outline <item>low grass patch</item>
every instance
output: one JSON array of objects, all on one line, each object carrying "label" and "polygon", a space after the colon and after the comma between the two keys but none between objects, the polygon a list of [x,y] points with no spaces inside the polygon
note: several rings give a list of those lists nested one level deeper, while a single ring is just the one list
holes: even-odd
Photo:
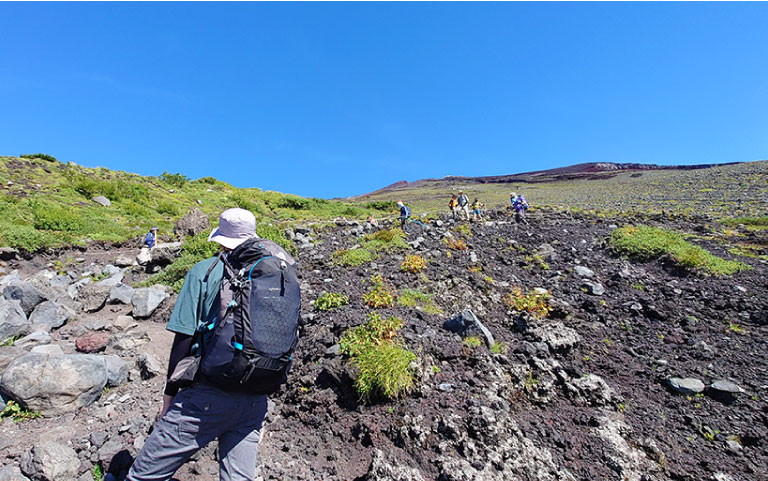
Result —
[{"label": "low grass patch", "polygon": [[390,399],[397,398],[410,392],[415,382],[415,376],[410,366],[417,356],[405,347],[396,335],[403,325],[403,321],[395,317],[383,318],[378,313],[371,313],[366,324],[347,330],[343,335],[340,342],[341,352],[350,357],[350,361],[356,369],[355,387],[362,400],[367,402],[379,397]]},{"label": "low grass patch", "polygon": [[409,247],[405,240],[405,233],[396,228],[377,231],[377,232],[366,235],[360,246],[364,248],[375,252],[382,251],[392,251],[398,249],[406,249]]},{"label": "low grass patch", "polygon": [[334,293],[324,292],[315,300],[314,305],[316,309],[322,311],[326,311],[348,304],[349,301],[349,297],[343,294],[338,293]]},{"label": "low grass patch", "polygon": [[428,314],[437,315],[442,314],[442,310],[435,304],[430,294],[424,293],[418,290],[405,288],[401,291],[397,298],[397,304],[406,307],[416,307]]},{"label": "low grass patch", "polygon": [[618,254],[635,260],[648,261],[668,254],[676,263],[682,267],[705,273],[719,275],[730,275],[740,271],[747,270],[751,267],[743,263],[735,261],[729,261],[713,255],[708,251],[685,240],[681,233],[653,227],[642,226],[628,226],[614,230],[609,240],[610,247]]},{"label": "low grass patch", "polygon": [[357,248],[358,249],[342,249],[335,252],[331,255],[332,260],[336,265],[347,266],[359,266],[376,258],[376,255],[369,250]]}]

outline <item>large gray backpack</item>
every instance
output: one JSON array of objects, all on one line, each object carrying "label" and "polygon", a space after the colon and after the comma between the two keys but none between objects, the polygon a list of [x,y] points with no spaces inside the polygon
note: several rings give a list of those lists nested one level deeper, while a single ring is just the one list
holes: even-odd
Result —
[{"label": "large gray backpack", "polygon": [[198,378],[226,390],[263,394],[273,393],[284,383],[292,361],[292,354],[298,342],[298,324],[301,300],[295,260],[274,242],[264,239],[253,239],[245,242],[227,254],[220,254],[218,262],[224,263],[224,274],[219,294],[218,316],[201,326],[202,354]]}]

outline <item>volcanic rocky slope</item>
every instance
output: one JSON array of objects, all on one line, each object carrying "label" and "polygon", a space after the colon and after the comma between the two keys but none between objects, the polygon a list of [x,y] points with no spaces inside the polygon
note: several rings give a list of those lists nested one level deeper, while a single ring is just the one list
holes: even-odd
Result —
[{"label": "volcanic rocky slope", "polygon": [[[768,334],[767,270],[763,260],[740,259],[754,268],[723,279],[681,270],[667,257],[641,265],[615,256],[605,242],[612,230],[632,221],[651,223],[698,234],[692,241],[723,257],[732,257],[714,237],[706,220],[632,219],[611,220],[546,211],[530,217],[530,225],[519,225],[499,211],[486,222],[467,224],[444,219],[428,224],[425,234],[408,236],[409,248],[378,252],[378,258],[357,267],[336,266],[332,253],[358,245],[373,228],[345,221],[287,232],[298,247],[303,291],[302,334],[289,384],[272,399],[261,445],[261,479],[298,480],[759,480],[768,472],[768,377],[765,344]],[[5,327],[29,336],[0,349],[3,389],[47,416],[19,423],[6,418],[0,426],[0,479],[90,479],[97,463],[112,477],[121,478],[146,437],[158,409],[171,335],[162,329],[176,297],[160,289],[129,293],[128,285],[145,277],[145,267],[127,265],[123,249],[90,250],[73,254],[80,258],[62,276],[53,272],[58,261],[73,255],[7,261],[3,283]],[[360,401],[353,384],[356,373],[338,348],[345,330],[364,323],[372,311],[361,299],[377,273],[397,295],[410,288],[432,296],[433,309],[395,305],[375,312],[405,320],[400,336],[419,359],[412,366],[417,379],[412,393],[395,400]],[[542,318],[512,310],[503,300],[516,286],[526,293],[536,288],[549,291],[552,313]],[[194,457],[176,474],[178,480],[217,479],[214,445]],[[42,395],[41,378],[57,370],[89,379]],[[349,304],[327,311],[314,310],[312,302],[324,291],[349,295]],[[406,254],[418,254],[428,260],[426,270],[417,274],[400,271]],[[41,302],[29,295],[34,287],[41,298],[65,307],[46,307],[50,322],[30,325]],[[466,341],[477,321],[488,329],[479,346]],[[447,329],[446,320],[461,315],[468,332]],[[464,239],[469,249],[450,250],[443,238]],[[98,274],[95,281],[77,281],[86,270]],[[102,378],[82,374],[104,371]],[[757,234],[750,242],[765,243]],[[23,373],[42,373],[38,379]]]}]

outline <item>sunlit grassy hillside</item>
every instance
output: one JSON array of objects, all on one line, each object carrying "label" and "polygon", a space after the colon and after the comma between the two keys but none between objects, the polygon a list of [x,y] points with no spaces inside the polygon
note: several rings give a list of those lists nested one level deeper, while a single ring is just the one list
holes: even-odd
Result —
[{"label": "sunlit grassy hillside", "polygon": [[[196,207],[209,215],[214,223],[222,209],[237,206],[251,210],[263,222],[302,220],[319,220],[337,217],[360,218],[377,211],[374,205],[354,205],[342,202],[302,197],[254,188],[240,189],[210,177],[191,180],[180,174],[165,173],[157,177],[146,177],[135,174],[61,163],[52,158],[24,158],[0,156],[0,244],[32,251],[42,248],[97,241],[116,242],[136,238],[154,225],[159,226],[161,234],[171,232],[174,221]],[[105,207],[92,200],[96,195],[109,198],[111,205]],[[389,210],[391,206],[377,206]]]}]

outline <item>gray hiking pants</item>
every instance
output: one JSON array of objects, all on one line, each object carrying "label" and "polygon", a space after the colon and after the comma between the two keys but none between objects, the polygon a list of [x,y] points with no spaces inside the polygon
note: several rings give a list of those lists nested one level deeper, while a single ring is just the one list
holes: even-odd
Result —
[{"label": "gray hiking pants", "polygon": [[196,452],[218,437],[220,481],[252,481],[255,476],[261,430],[267,409],[267,397],[263,395],[244,394],[227,392],[206,384],[195,384],[176,395],[166,415],[158,421],[130,470],[125,481],[167,481]]}]

